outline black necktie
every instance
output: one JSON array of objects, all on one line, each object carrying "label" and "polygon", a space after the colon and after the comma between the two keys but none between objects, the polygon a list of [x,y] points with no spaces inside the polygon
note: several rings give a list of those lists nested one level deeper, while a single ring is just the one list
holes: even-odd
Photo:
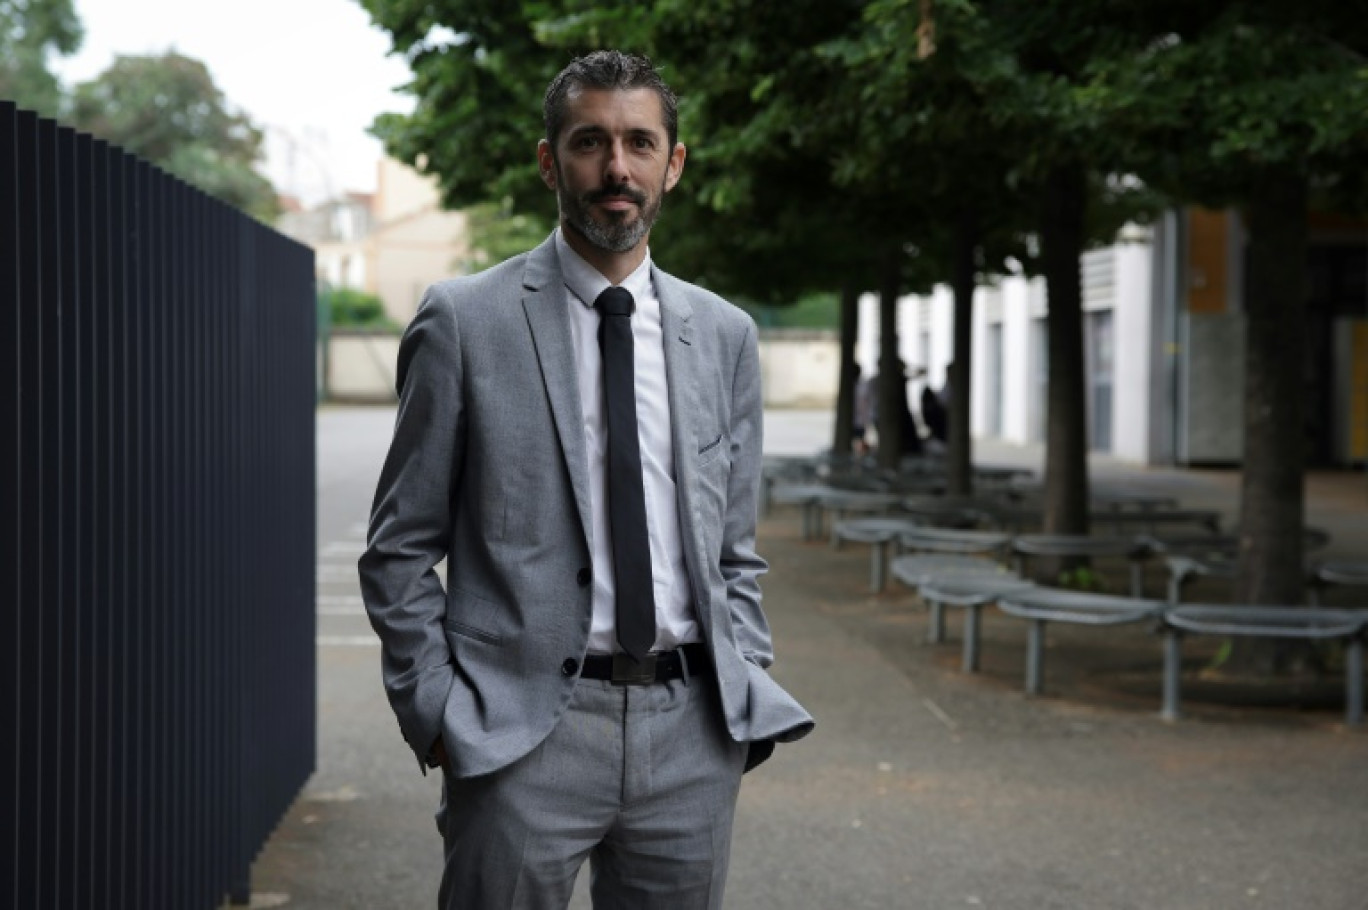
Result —
[{"label": "black necktie", "polygon": [[615,619],[618,642],[627,654],[640,663],[653,646],[656,636],[651,557],[645,510],[644,489],[635,401],[634,349],[631,320],[635,302],[630,292],[620,287],[608,287],[594,302],[601,315],[599,337],[603,366],[603,382],[608,440],[607,487],[615,583]]}]

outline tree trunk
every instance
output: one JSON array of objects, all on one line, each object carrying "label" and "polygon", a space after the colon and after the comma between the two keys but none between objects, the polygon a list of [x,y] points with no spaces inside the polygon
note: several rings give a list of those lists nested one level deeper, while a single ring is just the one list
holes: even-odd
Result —
[{"label": "tree trunk", "polygon": [[976,278],[976,257],[978,246],[978,227],[975,213],[967,207],[961,210],[956,228],[953,275],[952,279],[954,300],[953,355],[949,376],[951,393],[948,409],[947,462],[947,484],[950,495],[972,495],[972,439],[970,431],[970,417],[973,313]]},{"label": "tree trunk", "polygon": [[898,298],[901,285],[901,250],[896,247],[886,252],[881,268],[880,283],[880,345],[877,418],[878,426],[878,464],[880,468],[896,470],[901,457],[903,412],[906,407],[906,383],[903,365],[899,356],[897,321]]},{"label": "tree trunk", "polygon": [[852,430],[854,419],[856,387],[855,360],[854,354],[858,328],[859,287],[851,280],[842,288],[840,308],[840,327],[839,344],[840,350],[838,392],[832,450],[833,455],[843,456],[852,452]]},{"label": "tree trunk", "polygon": [[1047,179],[1041,226],[1042,255],[1048,295],[1048,397],[1044,528],[1049,533],[1087,534],[1088,530],[1089,481],[1088,477],[1081,274],[1086,204],[1086,175],[1080,163],[1070,162],[1059,165]]},{"label": "tree trunk", "polygon": [[1257,180],[1247,210],[1250,272],[1246,302],[1246,342],[1244,440],[1239,557],[1235,596],[1238,603],[1268,605],[1300,604],[1304,593],[1303,542],[1304,512],[1304,466],[1305,322],[1308,189],[1306,179],[1295,174],[1267,173]]}]

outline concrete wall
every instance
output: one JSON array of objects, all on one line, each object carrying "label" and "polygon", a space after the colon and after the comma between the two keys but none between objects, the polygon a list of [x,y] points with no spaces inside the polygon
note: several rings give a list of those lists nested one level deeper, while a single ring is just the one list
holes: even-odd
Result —
[{"label": "concrete wall", "polygon": [[[773,330],[762,333],[759,348],[766,407],[834,408],[839,368],[839,344],[835,332]],[[394,400],[395,367],[399,344],[399,336],[338,332],[331,337],[327,361],[327,390],[333,400],[359,402],[389,402]]]},{"label": "concrete wall", "polygon": [[395,400],[395,372],[400,338],[394,335],[337,332],[331,336],[326,359],[325,393],[333,400],[355,402],[389,402]]},{"label": "concrete wall", "polygon": [[839,383],[839,343],[836,331],[786,330],[762,330],[759,341],[762,381],[766,405],[775,407],[820,408],[834,408]]}]

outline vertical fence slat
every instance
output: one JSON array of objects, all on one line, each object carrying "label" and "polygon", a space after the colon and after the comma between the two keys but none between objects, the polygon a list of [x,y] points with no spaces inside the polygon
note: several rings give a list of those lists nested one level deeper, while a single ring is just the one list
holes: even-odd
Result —
[{"label": "vertical fence slat", "polygon": [[6,606],[0,640],[7,643],[0,696],[0,905],[35,910],[215,910],[227,894],[246,899],[251,861],[312,771],[315,752],[314,546],[314,313],[312,252],[122,151],[0,101],[0,430],[0,570]]},{"label": "vertical fence slat", "polygon": [[[16,105],[0,100],[0,198],[9,201],[0,205],[0,251],[14,250],[15,254],[0,253],[0,368],[5,378],[0,384],[0,502],[14,505],[0,511],[0,598],[16,607],[0,611],[0,648],[4,648],[0,668],[6,689],[13,689],[15,696],[0,703],[0,730],[20,730],[18,699],[23,694],[19,650],[22,646],[19,571],[20,490],[19,475],[20,420],[19,391],[21,332],[19,272],[17,260],[20,212],[18,177],[18,129]],[[18,904],[20,819],[19,755],[23,745],[17,735],[0,744],[0,901]]]},{"label": "vertical fence slat", "polygon": [[25,745],[17,749],[15,822],[18,834],[15,846],[16,901],[40,900],[39,836],[33,824],[40,812],[37,778],[39,770],[38,748],[34,748],[40,733],[41,687],[38,669],[38,644],[41,640],[40,577],[36,569],[40,541],[34,532],[40,517],[39,485],[41,402],[39,395],[40,312],[37,246],[39,233],[38,124],[34,113],[19,111],[16,117],[16,203],[17,223],[12,265],[17,275],[17,336],[15,396],[18,410],[17,452],[17,533],[15,543],[17,582],[16,607],[17,630],[14,657],[18,718],[13,742]]}]

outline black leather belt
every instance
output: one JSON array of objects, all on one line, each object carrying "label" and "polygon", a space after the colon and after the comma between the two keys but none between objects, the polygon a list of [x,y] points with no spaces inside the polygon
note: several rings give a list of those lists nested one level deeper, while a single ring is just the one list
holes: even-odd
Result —
[{"label": "black leather belt", "polygon": [[712,666],[706,647],[699,643],[690,643],[673,651],[648,654],[645,660],[639,663],[622,653],[611,655],[586,655],[580,673],[581,678],[608,681],[621,685],[644,685],[676,679],[685,679],[703,672]]}]

